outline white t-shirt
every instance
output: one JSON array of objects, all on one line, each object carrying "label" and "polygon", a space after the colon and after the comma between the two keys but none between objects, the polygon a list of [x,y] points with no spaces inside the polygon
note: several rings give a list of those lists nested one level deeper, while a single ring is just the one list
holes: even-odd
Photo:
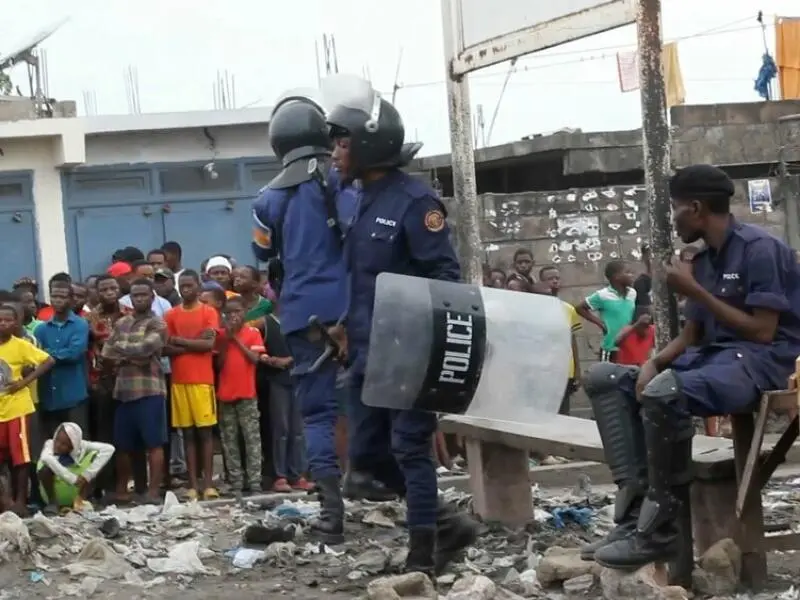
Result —
[{"label": "white t-shirt", "polygon": [[[167,311],[169,311],[172,307],[168,300],[156,295],[152,303],[151,308],[152,312],[157,316],[163,319]],[[124,307],[132,309],[133,307],[131,299],[129,294],[128,294],[120,298],[119,303]]]}]

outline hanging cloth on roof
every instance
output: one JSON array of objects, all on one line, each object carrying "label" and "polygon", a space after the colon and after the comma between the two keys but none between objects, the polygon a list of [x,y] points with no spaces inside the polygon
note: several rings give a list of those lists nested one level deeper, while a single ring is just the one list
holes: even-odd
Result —
[{"label": "hanging cloth on roof", "polygon": [[762,63],[757,77],[755,81],[754,88],[758,93],[761,98],[768,101],[773,99],[770,88],[770,84],[775,77],[778,71],[777,65],[772,57],[769,53],[765,53],[762,58]]},{"label": "hanging cloth on roof", "polygon": [[[671,42],[662,46],[662,57],[663,73],[667,107],[684,104],[686,95],[679,58],[677,43]],[[638,52],[634,51],[617,52],[617,64],[620,89],[623,93],[638,90],[639,86],[638,72],[639,68],[638,57]]]},{"label": "hanging cloth on roof", "polygon": [[763,11],[759,11],[757,17],[757,21],[760,25],[764,50],[762,57],[762,63],[757,77],[754,83],[754,88],[761,97],[768,101],[775,99],[775,95],[773,89],[773,81],[778,71],[777,66],[770,52],[767,40],[767,30],[763,15]]},{"label": "hanging cloth on roof", "polygon": [[662,54],[663,72],[666,96],[667,108],[674,106],[685,104],[686,95],[678,53],[678,48],[677,43],[673,42],[664,45],[662,49]]},{"label": "hanging cloth on roof", "polygon": [[778,77],[781,89],[781,98],[785,100],[794,99],[800,99],[800,18],[794,18],[776,17],[776,62],[778,70]]}]

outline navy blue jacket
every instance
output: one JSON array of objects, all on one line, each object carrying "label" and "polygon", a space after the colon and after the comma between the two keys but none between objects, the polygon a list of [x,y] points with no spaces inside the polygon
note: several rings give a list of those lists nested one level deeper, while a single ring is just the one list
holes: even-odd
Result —
[{"label": "navy blue jacket", "polygon": [[[265,188],[252,206],[256,228],[254,236],[254,248],[259,259],[264,261],[279,255],[283,261],[284,277],[279,300],[282,332],[287,334],[307,328],[310,316],[316,315],[324,322],[335,322],[345,313],[347,301],[346,271],[343,258],[342,242],[327,224],[328,217],[322,188],[317,181],[309,181],[290,189],[276,190]],[[355,204],[354,194],[337,194],[337,202],[343,204]],[[281,229],[277,231],[280,218],[283,218]]]},{"label": "navy blue jacket", "polygon": [[451,241],[443,206],[433,190],[425,183],[395,169],[379,180],[366,185],[360,190],[357,211],[348,225],[345,240],[345,252],[350,280],[350,295],[347,321],[348,347],[354,373],[364,373],[372,319],[377,274],[387,272],[457,282],[460,278],[460,268]]},{"label": "navy blue jacket", "polygon": [[756,226],[732,221],[725,242],[719,250],[707,248],[699,252],[693,259],[694,276],[701,285],[719,298],[739,309],[751,313],[755,309],[767,309],[780,313],[774,341],[766,344],[743,340],[735,331],[717,320],[707,308],[691,300],[687,301],[686,318],[698,324],[702,337],[699,347],[690,348],[674,362],[678,367],[691,365],[700,354],[734,348],[744,368],[761,390],[782,389],[787,385],[787,378],[794,372],[796,359],[800,353],[800,274],[793,250],[782,241]]}]

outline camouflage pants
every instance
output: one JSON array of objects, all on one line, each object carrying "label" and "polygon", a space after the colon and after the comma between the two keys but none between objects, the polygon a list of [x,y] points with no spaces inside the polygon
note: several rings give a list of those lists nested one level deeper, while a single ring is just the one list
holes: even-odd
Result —
[{"label": "camouflage pants", "polygon": [[260,417],[257,400],[253,399],[244,399],[231,402],[219,402],[219,424],[223,453],[228,470],[231,484],[234,489],[241,489],[243,484],[243,476],[241,460],[240,433],[244,441],[247,479],[254,490],[258,490],[262,475],[262,451],[260,431]]}]

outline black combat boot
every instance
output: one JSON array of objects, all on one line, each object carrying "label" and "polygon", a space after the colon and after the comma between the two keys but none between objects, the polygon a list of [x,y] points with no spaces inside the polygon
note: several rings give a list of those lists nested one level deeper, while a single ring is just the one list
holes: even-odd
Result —
[{"label": "black combat boot", "polygon": [[477,538],[478,528],[478,523],[465,513],[460,511],[453,505],[440,502],[437,517],[435,564],[436,573],[440,574],[455,557],[468,546],[472,545]]},{"label": "black combat boot", "polygon": [[635,533],[638,520],[647,485],[645,481],[635,481],[625,485],[618,490],[615,502],[614,519],[615,527],[603,538],[594,542],[581,547],[580,555],[583,560],[588,561],[594,560],[594,554],[600,548],[613,542],[627,538]]},{"label": "black combat boot", "polygon": [[343,488],[344,496],[349,499],[356,500],[366,500],[374,502],[383,502],[397,499],[397,494],[368,473],[350,470],[345,476]]},{"label": "black combat boot", "polygon": [[692,426],[690,417],[676,417],[673,407],[649,399],[645,396],[643,400],[645,414],[643,420],[647,446],[649,490],[640,510],[636,532],[632,535],[599,548],[594,554],[595,562],[610,568],[632,570],[653,562],[668,562],[675,558],[679,551],[679,531],[677,520],[680,508],[680,501],[674,491],[677,486],[686,485],[691,478],[691,446]]},{"label": "black combat boot", "polygon": [[413,528],[409,530],[409,550],[405,566],[405,572],[421,572],[432,578],[435,573],[435,563],[434,559],[436,538],[436,530],[432,528]]},{"label": "black combat boot", "polygon": [[344,505],[338,477],[330,477],[316,481],[316,490],[320,501],[321,509],[320,516],[308,522],[311,530],[319,535],[327,545],[334,545],[344,543]]}]

